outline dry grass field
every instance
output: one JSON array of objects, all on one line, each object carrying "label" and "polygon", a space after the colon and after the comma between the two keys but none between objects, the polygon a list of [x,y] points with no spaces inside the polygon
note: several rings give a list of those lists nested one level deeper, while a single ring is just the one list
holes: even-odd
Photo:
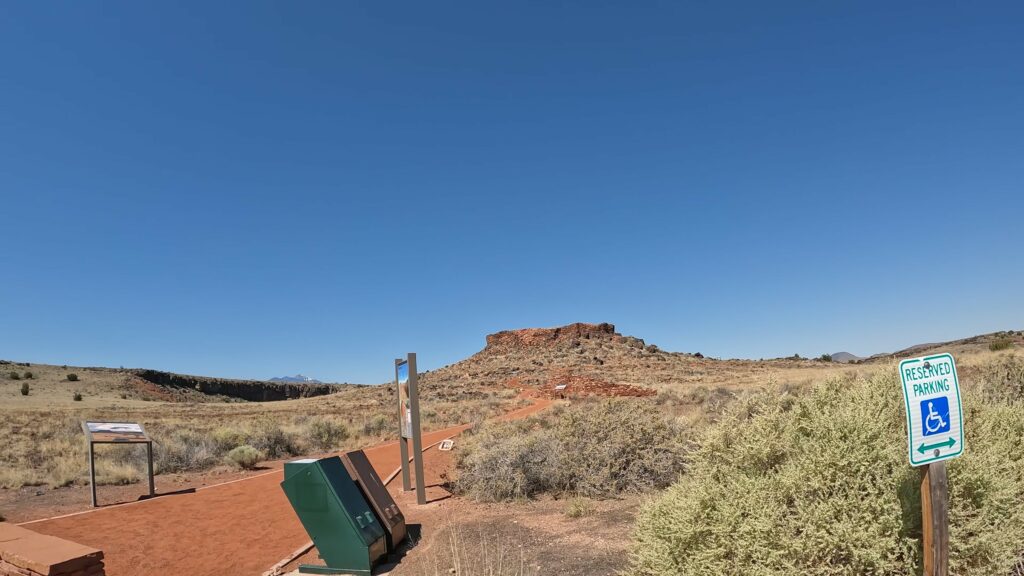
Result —
[{"label": "dry grass field", "polygon": [[[156,442],[155,455],[157,474],[197,472],[219,467],[235,468],[239,464],[227,459],[231,449],[249,444],[259,450],[262,459],[273,459],[367,445],[393,438],[398,424],[392,386],[339,385],[337,392],[323,396],[271,402],[246,402],[224,397],[208,396],[192,390],[162,389],[117,369],[71,367],[7,362],[0,366],[0,483],[0,487],[45,486],[56,488],[86,481],[86,447],[80,423],[83,419],[141,422]],[[519,405],[512,390],[447,395],[443,400],[430,393],[423,400],[422,415],[425,428],[431,429],[493,415]],[[98,451],[98,482],[102,484],[133,483],[143,477],[142,462],[130,448],[100,445]],[[68,381],[68,374],[74,374],[78,380]]]}]

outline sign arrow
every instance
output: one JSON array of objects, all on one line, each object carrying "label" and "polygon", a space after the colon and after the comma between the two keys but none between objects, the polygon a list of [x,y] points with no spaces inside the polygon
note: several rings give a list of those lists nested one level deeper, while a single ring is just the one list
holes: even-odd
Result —
[{"label": "sign arrow", "polygon": [[922,444],[918,447],[917,451],[922,454],[925,454],[929,450],[945,447],[946,448],[952,448],[956,443],[953,438],[948,438],[946,441],[934,444]]}]

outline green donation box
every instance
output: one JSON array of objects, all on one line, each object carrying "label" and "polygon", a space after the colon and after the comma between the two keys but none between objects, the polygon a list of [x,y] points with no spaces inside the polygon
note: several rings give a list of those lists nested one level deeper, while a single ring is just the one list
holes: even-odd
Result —
[{"label": "green donation box", "polygon": [[341,455],[342,462],[348,472],[357,485],[376,514],[378,521],[385,530],[387,538],[387,549],[389,553],[397,551],[407,532],[404,516],[362,450],[357,450]]},{"label": "green donation box", "polygon": [[387,553],[385,533],[366,500],[338,457],[307,459],[286,462],[284,466],[284,481],[280,484],[305,529],[311,538],[326,566],[300,565],[300,573],[370,575],[373,565]]}]

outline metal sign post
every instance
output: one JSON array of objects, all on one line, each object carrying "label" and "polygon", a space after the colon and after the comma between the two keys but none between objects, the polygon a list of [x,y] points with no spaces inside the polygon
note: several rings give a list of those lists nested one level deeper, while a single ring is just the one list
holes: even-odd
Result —
[{"label": "metal sign post", "polygon": [[402,460],[403,492],[410,489],[408,462],[408,453],[407,440],[412,439],[412,457],[414,465],[417,499],[417,503],[421,505],[426,504],[422,451],[418,389],[417,382],[416,353],[408,353],[405,361],[396,358],[396,382],[398,391],[399,405],[400,439],[400,456]]},{"label": "metal sign post", "polygon": [[900,361],[899,370],[904,394],[907,422],[909,460],[912,466],[923,466],[921,490],[922,507],[923,569],[924,576],[948,576],[949,523],[948,514],[948,481],[945,460],[957,457],[962,454],[964,448],[963,413],[955,362],[950,353],[928,356]]},{"label": "metal sign post", "polygon": [[146,444],[147,450],[148,475],[149,483],[149,497],[155,496],[155,488],[152,441],[140,424],[131,422],[100,422],[82,421],[82,429],[86,436],[88,447],[90,481],[92,506],[97,507],[97,493],[95,467],[95,457],[94,444]]}]

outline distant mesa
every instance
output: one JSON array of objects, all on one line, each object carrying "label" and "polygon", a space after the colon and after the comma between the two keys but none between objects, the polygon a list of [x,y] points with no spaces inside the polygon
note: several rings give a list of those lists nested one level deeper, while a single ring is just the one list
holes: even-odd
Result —
[{"label": "distant mesa", "polygon": [[323,382],[297,373],[295,376],[287,376],[270,378],[269,382],[286,383],[294,383],[317,384],[322,384]]},{"label": "distant mesa", "polygon": [[830,355],[833,362],[844,363],[848,363],[865,359],[848,352],[837,352]]},{"label": "distant mesa", "polygon": [[521,349],[539,347],[550,347],[562,342],[570,342],[582,339],[611,339],[616,337],[623,338],[615,332],[614,325],[607,323],[594,324],[584,323],[575,323],[555,328],[532,328],[513,330],[508,330],[488,335],[486,339],[487,348],[492,349],[499,348]]}]

